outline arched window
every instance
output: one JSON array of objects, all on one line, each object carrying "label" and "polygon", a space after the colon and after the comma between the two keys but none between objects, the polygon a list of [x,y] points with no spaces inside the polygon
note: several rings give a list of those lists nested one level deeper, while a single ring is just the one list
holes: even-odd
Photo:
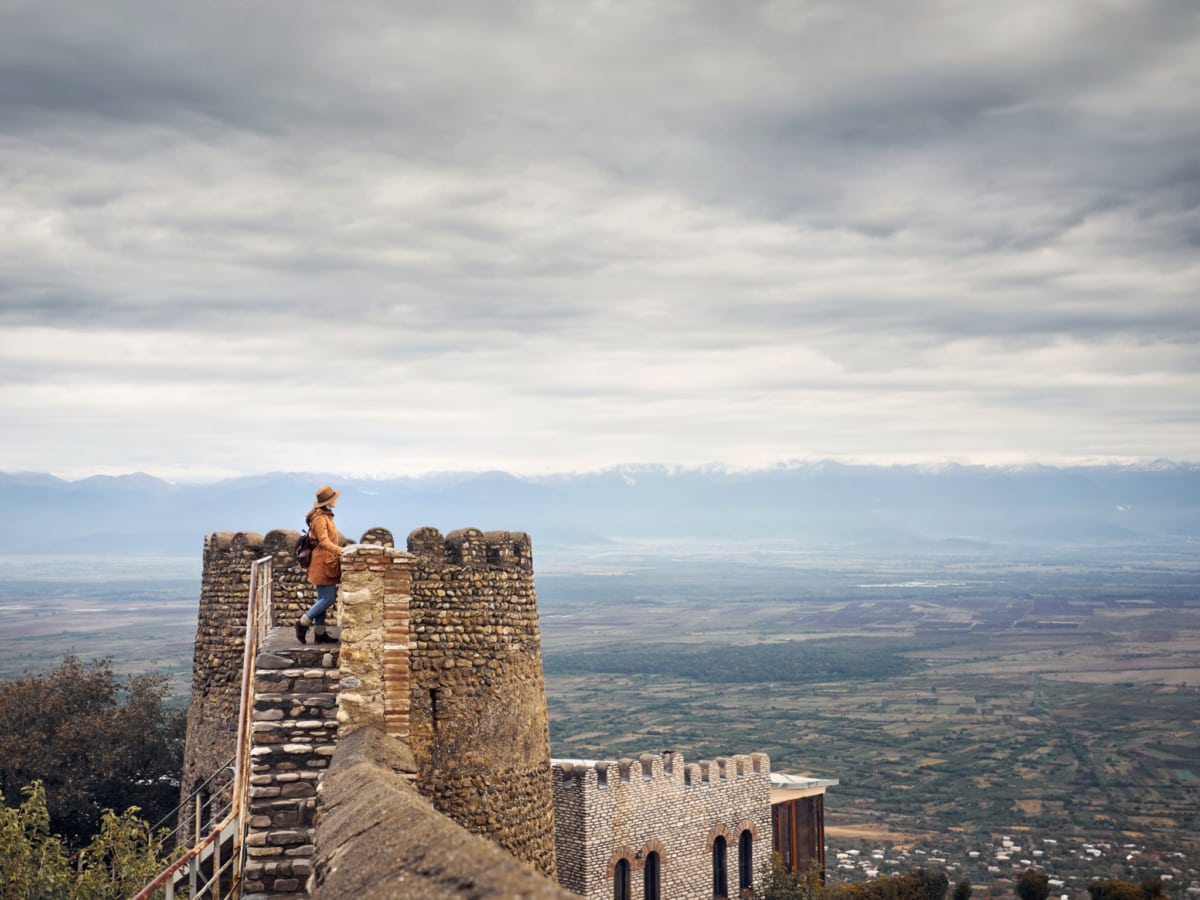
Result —
[{"label": "arched window", "polygon": [[717,836],[712,844],[713,898],[728,898],[727,860],[727,842],[725,836]]},{"label": "arched window", "polygon": [[661,865],[659,853],[652,851],[645,857],[644,874],[644,888],[643,892],[644,900],[661,900]]},{"label": "arched window", "polygon": [[753,837],[752,832],[748,829],[742,831],[739,838],[739,890],[745,890],[751,888],[753,884]]},{"label": "arched window", "polygon": [[630,862],[623,858],[618,860],[614,868],[613,896],[615,900],[631,900],[631,881]]}]

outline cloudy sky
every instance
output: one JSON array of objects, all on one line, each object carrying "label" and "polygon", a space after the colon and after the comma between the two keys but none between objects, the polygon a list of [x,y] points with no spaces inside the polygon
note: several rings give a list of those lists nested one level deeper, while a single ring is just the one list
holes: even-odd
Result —
[{"label": "cloudy sky", "polygon": [[642,462],[756,467],[803,459],[1005,463],[1200,458],[1200,5],[1193,0],[781,0],[335,3],[300,0],[182,3],[153,0],[0,0],[0,471],[41,470],[72,477],[139,470],[182,480],[286,469],[380,475],[491,468],[536,475]]}]

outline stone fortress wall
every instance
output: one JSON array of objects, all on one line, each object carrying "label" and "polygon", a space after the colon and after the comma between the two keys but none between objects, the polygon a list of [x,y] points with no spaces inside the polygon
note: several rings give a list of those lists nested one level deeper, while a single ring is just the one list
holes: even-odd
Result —
[{"label": "stone fortress wall", "polygon": [[742,833],[749,830],[752,840],[752,868],[755,880],[772,850],[769,759],[766,754],[754,753],[686,764],[681,754],[671,751],[615,761],[553,761],[559,879],[565,888],[589,898],[613,897],[613,877],[620,859],[628,861],[631,874],[631,898],[642,899],[649,854],[657,853],[660,866],[660,897],[713,897],[712,850],[717,837],[724,837],[727,847],[727,881],[730,897],[738,894],[739,845]]},{"label": "stone fortress wall", "polygon": [[[414,530],[407,543],[411,554],[410,642],[395,652],[407,651],[403,671],[411,671],[408,701],[409,741],[417,767],[417,788],[436,808],[471,831],[482,834],[553,879],[555,875],[553,803],[549,758],[549,737],[530,542],[527,534],[463,529],[444,537],[434,528]],[[202,780],[234,757],[250,566],[256,558],[272,556],[274,626],[289,627],[316,595],[291,553],[297,532],[278,530],[263,536],[252,533],[215,533],[206,539],[182,791],[186,797]],[[364,534],[361,544],[391,547],[392,536],[378,527]]]},{"label": "stone fortress wall", "polygon": [[[660,896],[712,897],[713,846],[725,841],[729,895],[736,896],[741,837],[749,835],[756,875],[771,852],[770,770],[767,755],[757,753],[688,764],[675,752],[604,762],[556,761],[552,766],[530,539],[524,533],[416,529],[400,551],[388,530],[374,527],[343,555],[342,644],[299,647],[290,626],[316,597],[292,554],[295,531],[212,534],[206,538],[183,784],[184,796],[234,755],[251,563],[271,556],[274,631],[257,664],[248,885],[265,897],[308,898],[387,849],[381,881],[430,876],[426,854],[451,854],[439,876],[457,884],[483,856],[437,822],[439,815],[498,846],[570,891],[589,897],[612,897],[614,872],[629,867],[631,898],[642,900],[646,875],[658,861]],[[381,794],[371,811],[358,809],[366,800],[353,790],[369,762],[360,749],[342,764],[358,774],[328,795],[331,827],[347,820],[322,836],[322,785],[343,744],[350,740],[396,742],[407,767],[375,766]],[[353,819],[368,812],[378,819],[384,845],[358,846]],[[512,870],[479,896],[506,896],[520,872]],[[429,811],[402,796],[410,783]],[[429,827],[423,837],[410,831],[418,819]],[[391,803],[406,821],[389,823]]]}]

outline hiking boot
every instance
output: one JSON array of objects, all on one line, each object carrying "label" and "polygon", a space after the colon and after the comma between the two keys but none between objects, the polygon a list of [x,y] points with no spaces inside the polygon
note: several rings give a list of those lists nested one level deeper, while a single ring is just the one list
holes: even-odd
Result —
[{"label": "hiking boot", "polygon": [[327,633],[323,632],[318,632],[314,637],[314,643],[317,644],[334,643],[338,642],[338,639]]},{"label": "hiking boot", "polygon": [[297,639],[300,644],[305,644],[308,630],[308,626],[298,620],[295,624],[295,634]]}]

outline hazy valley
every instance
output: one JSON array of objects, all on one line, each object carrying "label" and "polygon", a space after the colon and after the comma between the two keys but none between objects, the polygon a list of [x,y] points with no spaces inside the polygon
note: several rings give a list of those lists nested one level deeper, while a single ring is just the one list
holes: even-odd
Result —
[{"label": "hazy valley", "polygon": [[[670,585],[664,565],[630,578],[608,575],[603,590],[583,579],[576,592],[545,578],[540,593],[564,599],[561,605],[543,601],[543,626],[555,752],[586,757],[675,748],[700,757],[747,748],[766,750],[777,768],[841,781],[826,795],[830,861],[843,879],[930,863],[996,888],[1033,862],[1078,891],[1097,875],[1161,875],[1182,890],[1196,878],[1200,857],[1200,598],[1195,562],[1178,558],[1125,563],[1050,561],[1034,565],[955,560],[932,562],[817,560],[790,573],[737,566],[690,567],[683,584]],[[613,636],[631,630],[638,642]],[[837,851],[857,853],[834,863]]]},{"label": "hazy valley", "polygon": [[[1200,857],[1200,571],[1187,557],[1010,563],[959,558],[919,561],[837,558],[779,544],[771,548],[610,545],[550,554],[538,575],[553,747],[556,755],[598,757],[674,748],[693,758],[764,749],[778,769],[840,780],[827,796],[830,860],[844,879],[926,863],[998,888],[1030,859],[1077,889],[1099,874],[1164,874],[1181,889],[1195,879]],[[119,669],[135,670],[149,663],[176,673],[180,693],[186,692],[198,589],[198,564],[187,559],[3,559],[0,564],[9,630],[0,676],[46,667],[71,648],[85,658],[112,654]]]},{"label": "hazy valley", "polygon": [[[1038,864],[1075,895],[1095,876],[1159,874],[1180,897],[1200,872],[1200,560],[1194,467],[1020,472],[817,469],[750,475],[626,471],[548,485],[497,474],[388,485],[352,482],[340,520],[349,535],[380,523],[402,535],[419,524],[518,528],[533,536],[553,748],[557,756],[609,757],[672,748],[694,758],[763,749],[778,769],[840,780],[827,794],[829,861],[836,877],[850,879],[926,863],[1003,892],[1015,870]],[[183,703],[189,682],[204,532],[296,526],[295,503],[312,476],[276,476],[187,490],[140,478],[73,483],[9,475],[14,499],[30,512],[17,555],[0,556],[0,603],[7,625],[0,678],[46,669],[70,650],[85,658],[111,655],[118,670],[169,669]],[[115,530],[96,534],[97,509],[107,509]]]}]

